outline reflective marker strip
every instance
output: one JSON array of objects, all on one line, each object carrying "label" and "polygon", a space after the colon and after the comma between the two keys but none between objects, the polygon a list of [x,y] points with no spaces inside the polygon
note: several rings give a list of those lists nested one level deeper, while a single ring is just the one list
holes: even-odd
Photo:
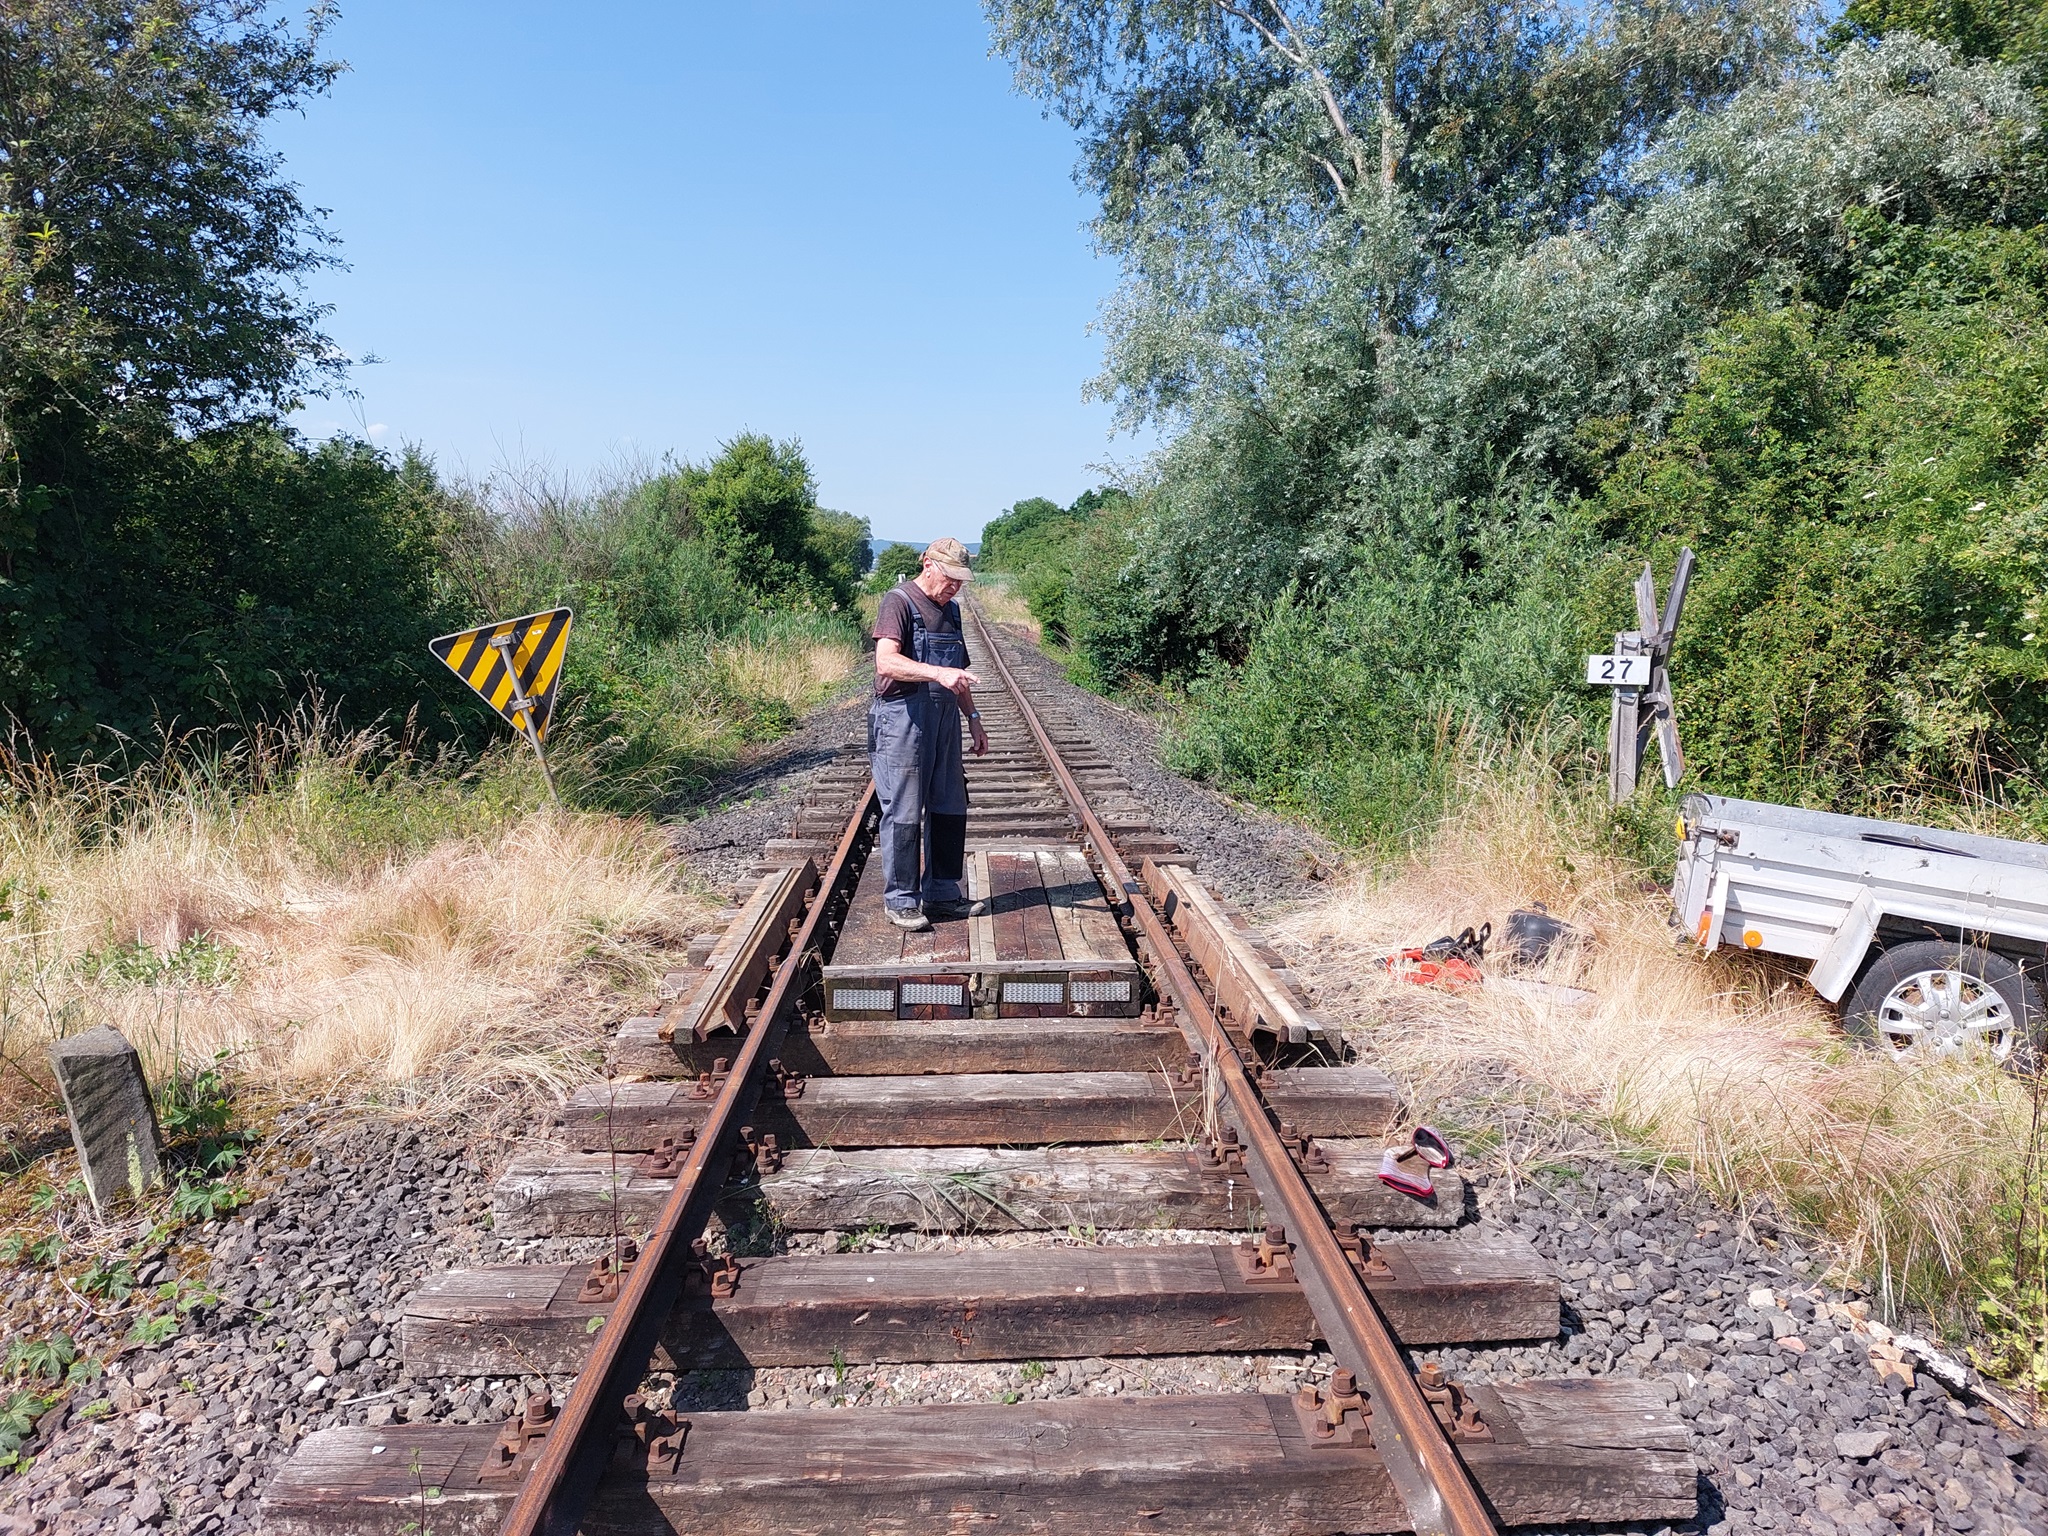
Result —
[{"label": "reflective marker strip", "polygon": [[1107,1002],[1128,1002],[1131,997],[1131,984],[1128,980],[1094,981],[1075,980],[1070,985],[1071,1002],[1080,1003]]},{"label": "reflective marker strip", "polygon": [[832,994],[832,1006],[836,1008],[865,1011],[894,1009],[895,1004],[895,993],[888,989],[869,989],[835,988]]},{"label": "reflective marker strip", "polygon": [[957,984],[940,984],[907,982],[902,985],[902,1002],[906,1005],[931,1005],[960,1006],[965,1000],[965,988]]},{"label": "reflective marker strip", "polygon": [[1064,1001],[1064,985],[1057,982],[1050,983],[1007,981],[1003,983],[1001,1000],[1005,1003],[1058,1003]]}]

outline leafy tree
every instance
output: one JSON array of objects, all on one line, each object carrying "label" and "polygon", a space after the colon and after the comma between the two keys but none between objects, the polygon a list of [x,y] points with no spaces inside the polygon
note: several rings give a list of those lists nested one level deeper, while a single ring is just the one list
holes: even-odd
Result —
[{"label": "leafy tree", "polygon": [[892,542],[884,547],[875,560],[868,584],[872,591],[886,591],[906,578],[916,576],[922,569],[922,553],[916,546],[899,542]]},{"label": "leafy tree", "polygon": [[823,576],[836,601],[844,604],[867,572],[873,560],[871,545],[872,532],[867,520],[848,513],[819,509],[813,512],[811,529],[806,542],[807,562]]},{"label": "leafy tree", "polygon": [[297,34],[254,0],[18,0],[0,18],[0,432],[16,504],[81,432],[135,427],[146,435],[165,421],[187,432],[290,406],[309,379],[333,372],[332,347],[316,328],[320,312],[301,298],[296,280],[327,261],[326,238],[260,138],[263,120],[323,93],[340,67],[317,53],[326,11]]},{"label": "leafy tree", "polygon": [[980,563],[990,570],[1014,569],[1028,562],[1027,550],[1050,528],[1069,521],[1069,512],[1056,503],[1041,496],[1018,501],[1005,513],[989,521],[982,529]]},{"label": "leafy tree", "polygon": [[0,16],[0,665],[0,707],[40,750],[69,755],[110,746],[104,730],[145,738],[158,722],[233,718],[283,704],[312,678],[361,719],[416,700],[423,641],[445,617],[437,576],[439,509],[423,464],[394,465],[361,444],[308,447],[275,423],[306,391],[334,380],[338,363],[298,282],[327,259],[326,237],[260,139],[263,120],[322,93],[339,67],[318,55],[324,12],[296,31],[250,0],[25,0]]},{"label": "leafy tree", "polygon": [[1129,505],[1129,495],[1116,486],[1087,490],[1067,509],[1045,498],[1030,498],[1016,503],[1009,511],[984,525],[981,560],[984,566],[1013,573],[1030,610],[1051,640],[1069,639],[1070,605],[1076,563],[1099,558],[1107,547],[1096,525],[1122,512]]},{"label": "leafy tree", "polygon": [[1985,60],[2039,66],[2048,61],[2048,5],[2038,0],[1848,0],[1833,34],[1837,43],[1875,39],[1902,31],[1949,45],[1966,61]]},{"label": "leafy tree", "polygon": [[829,606],[848,603],[861,569],[853,547],[868,537],[865,522],[820,523],[815,478],[798,441],[777,442],[762,434],[744,433],[721,446],[720,454],[707,465],[687,467],[681,474],[699,528],[713,552],[735,573],[743,588],[761,600]]},{"label": "leafy tree", "polygon": [[1602,488],[1600,508],[1625,550],[1596,590],[1614,614],[1627,560],[1646,552],[1666,566],[1684,542],[1702,556],[1676,670],[1689,754],[1715,789],[1795,802],[1868,805],[1967,788],[1982,796],[2038,796],[2048,760],[2048,646],[2040,620],[2048,573],[2048,236],[2041,230],[1931,230],[1859,220],[1858,263],[1847,303],[1832,312],[1807,303],[1756,310],[1728,321],[1709,336],[1697,385],[1684,396],[1668,435],[1623,457]]}]

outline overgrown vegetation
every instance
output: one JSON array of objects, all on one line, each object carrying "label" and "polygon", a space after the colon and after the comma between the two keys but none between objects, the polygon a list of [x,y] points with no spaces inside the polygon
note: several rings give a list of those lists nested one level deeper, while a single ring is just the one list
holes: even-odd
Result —
[{"label": "overgrown vegetation", "polygon": [[[2043,1379],[2042,1124],[2024,1083],[1992,1072],[1916,1073],[1843,1052],[1825,1019],[1746,977],[1672,958],[1657,904],[1638,899],[1658,797],[1610,818],[1595,783],[1606,705],[1581,687],[1580,657],[1634,622],[1627,586],[1646,559],[1666,583],[1681,545],[1700,560],[1673,667],[1692,788],[2046,834],[2042,532],[2048,494],[2046,8],[1854,0],[1830,27],[1780,0],[1346,5],[1317,0],[984,0],[1020,84],[1079,130],[1099,242],[1123,263],[1099,392],[1166,440],[1121,512],[1076,524],[1050,503],[1020,503],[989,542],[1088,539],[1040,620],[1066,637],[1083,681],[1166,691],[1176,765],[1241,795],[1304,813],[1399,868],[1419,848],[1432,858],[1388,906],[1368,883],[1325,936],[1358,951],[1455,929],[1535,897],[1576,904],[1603,928],[1593,1016],[1524,1018],[1496,998],[1415,1039],[1495,1055],[1740,1201],[1761,1200],[1836,1237],[1865,1275],[1954,1319],[1977,1309],[1988,1363],[2014,1379]],[[1522,821],[1530,839],[1460,888],[1461,859]]]},{"label": "overgrown vegetation", "polygon": [[713,903],[687,888],[660,830],[642,821],[548,809],[522,750],[507,744],[459,773],[444,755],[418,757],[386,738],[346,736],[309,719],[297,727],[190,740],[122,779],[82,772],[46,782],[0,805],[0,1075],[8,1137],[54,1110],[43,1047],[51,1038],[107,1022],[136,1044],[157,1087],[160,1119],[188,1175],[170,1193],[194,1211],[225,1199],[214,1183],[234,1170],[242,1151],[230,1107],[242,1092],[268,1103],[333,1092],[384,1104],[473,1108],[543,1090],[577,1072],[609,999],[645,985]]},{"label": "overgrown vegetation", "polygon": [[[1435,743],[1470,732],[1502,742],[1573,719],[1591,744],[1600,721],[1579,702],[1578,657],[1631,622],[1625,585],[1645,557],[1666,577],[1683,542],[1702,562],[1673,672],[1698,781],[1717,789],[1850,809],[1997,799],[2033,821],[2047,720],[2037,709],[2041,418],[2042,10],[1856,5],[1825,39],[1774,0],[1702,7],[1624,0],[1594,7],[1157,1],[1131,6],[991,0],[988,10],[1024,84],[1080,129],[1100,240],[1124,262],[1101,391],[1169,435],[1126,516],[1094,523],[1095,542],[1051,605],[1093,679],[1161,681],[1187,695],[1179,764],[1240,793],[1302,809],[1352,837],[1392,847],[1432,820],[1444,789]],[[1004,523],[1058,527],[1056,508],[1024,502]]]},{"label": "overgrown vegetation", "polygon": [[[983,527],[981,565],[1008,576],[1048,641],[1061,646],[1073,640],[1076,623],[1088,635],[1104,609],[1094,600],[1095,569],[1104,558],[1113,559],[1131,499],[1119,488],[1107,487],[1086,491],[1066,508],[1039,496],[1021,501]],[[1083,645],[1080,656],[1085,660],[1093,650]]]},{"label": "overgrown vegetation", "polygon": [[[1506,1062],[1509,1099],[1534,1091],[1544,1109],[1579,1116],[1665,1166],[1688,1171],[1737,1213],[1823,1235],[1842,1257],[1840,1275],[1869,1283],[1885,1308],[1922,1307],[1967,1341],[1985,1370],[2038,1390],[2048,1388],[2048,1257],[2042,1197],[2042,1079],[2022,1080],[1984,1059],[1931,1059],[1908,1068],[1844,1041],[1827,1007],[1766,960],[1727,952],[1703,959],[1672,947],[1663,904],[1643,899],[1634,830],[1618,830],[1603,793],[1533,746],[1501,751],[1466,742],[1448,752],[1441,814],[1406,857],[1355,875],[1280,925],[1286,942],[1313,946],[1319,976],[1354,980],[1363,994],[1361,1048],[1402,1076],[1423,1114],[1484,1115],[1485,1090],[1474,1091],[1475,1064]],[[1555,954],[1536,979],[1582,995],[1490,985],[1456,996],[1389,980],[1378,957],[1421,936],[1504,917],[1539,900],[1589,939]],[[1521,1156],[1541,1145],[1521,1121]],[[1473,1122],[1468,1141],[1496,1128]]]},{"label": "overgrown vegetation", "polygon": [[344,733],[383,727],[406,750],[479,749],[504,731],[424,649],[427,639],[458,627],[568,602],[579,612],[564,688],[570,790],[586,803],[645,806],[688,788],[741,744],[777,732],[858,641],[845,615],[868,560],[865,522],[818,505],[815,477],[798,443],[742,433],[706,463],[672,462],[579,490],[514,475],[450,486],[417,449],[394,457],[358,441],[305,442],[284,423],[306,396],[339,386],[346,369],[299,284],[329,260],[329,237],[261,138],[266,121],[322,95],[341,66],[323,57],[324,7],[299,28],[247,0],[29,0],[0,18],[0,718],[14,765],[129,764],[193,730],[276,722],[310,699]]}]

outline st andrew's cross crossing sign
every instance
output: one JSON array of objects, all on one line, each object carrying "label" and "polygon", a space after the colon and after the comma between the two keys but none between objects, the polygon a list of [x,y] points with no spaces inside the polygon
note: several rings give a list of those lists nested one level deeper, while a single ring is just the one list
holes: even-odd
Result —
[{"label": "st andrew's cross crossing sign", "polygon": [[431,651],[530,742],[541,761],[552,794],[554,788],[543,748],[551,719],[573,614],[564,607],[442,636],[429,642]]}]

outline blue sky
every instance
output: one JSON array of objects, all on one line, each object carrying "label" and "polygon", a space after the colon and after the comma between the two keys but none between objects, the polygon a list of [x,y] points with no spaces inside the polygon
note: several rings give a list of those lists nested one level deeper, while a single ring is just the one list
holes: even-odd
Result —
[{"label": "blue sky", "polygon": [[1090,251],[1070,132],[1013,91],[973,2],[534,5],[346,0],[328,50],[351,64],[331,95],[270,134],[309,202],[325,208],[350,270],[317,276],[312,292],[334,308],[327,329],[348,353],[383,360],[353,374],[359,399],[315,402],[302,419],[311,432],[356,431],[387,445],[416,440],[457,474],[536,466],[573,479],[671,452],[700,459],[741,429],[802,439],[829,505],[870,518],[877,535],[919,540],[950,532],[971,538],[986,518],[1030,494],[1068,500],[1141,451],[1128,437],[1111,440],[1109,409],[1080,397],[1101,356],[1089,327],[1116,274]]}]

